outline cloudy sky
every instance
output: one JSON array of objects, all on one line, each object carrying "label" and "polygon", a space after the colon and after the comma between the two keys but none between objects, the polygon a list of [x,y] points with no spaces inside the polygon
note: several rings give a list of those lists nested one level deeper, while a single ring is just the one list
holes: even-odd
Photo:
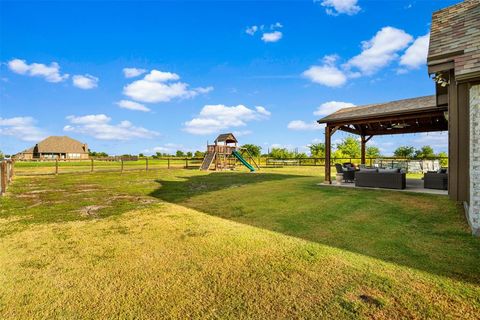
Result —
[{"label": "cloudy sky", "polygon": [[[441,0],[421,1],[318,0],[314,1],[248,1],[172,2],[168,1],[120,2],[0,2],[0,151],[13,154],[49,135],[67,135],[87,143],[91,149],[112,154],[204,149],[207,141],[213,141],[218,133],[234,131],[241,143],[261,144],[265,151],[273,146],[304,149],[310,143],[324,141],[324,130],[314,121],[340,108],[433,94],[434,88],[425,66],[431,12],[460,1]],[[399,145],[431,145],[438,151],[446,151],[447,135],[443,133],[377,137],[370,141],[388,155]],[[334,135],[334,141],[342,138],[342,133]]]}]

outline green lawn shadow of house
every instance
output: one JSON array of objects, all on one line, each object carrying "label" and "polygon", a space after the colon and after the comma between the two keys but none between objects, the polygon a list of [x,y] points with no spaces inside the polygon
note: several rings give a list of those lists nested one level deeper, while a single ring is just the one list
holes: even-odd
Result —
[{"label": "green lawn shadow of house", "polygon": [[180,181],[156,180],[161,186],[149,195],[165,201],[185,206],[218,217],[300,238],[321,244],[346,250],[430,273],[480,285],[480,241],[469,234],[459,208],[446,197],[422,194],[402,193],[387,191],[326,188],[318,186],[319,177],[263,173],[257,175],[237,173],[214,173],[207,175],[184,177]]}]

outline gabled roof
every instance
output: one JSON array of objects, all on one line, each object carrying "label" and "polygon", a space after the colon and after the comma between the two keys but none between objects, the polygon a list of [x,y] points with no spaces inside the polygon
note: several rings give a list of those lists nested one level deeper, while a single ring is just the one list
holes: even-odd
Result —
[{"label": "gabled roof", "polygon": [[466,78],[480,73],[480,0],[465,0],[465,1],[438,11],[433,13],[432,18],[428,59],[428,66],[430,67],[434,65],[454,61],[455,74],[457,78]]},{"label": "gabled roof", "polygon": [[216,143],[219,142],[234,143],[238,142],[234,135],[231,133],[224,133],[226,134],[221,134],[217,137],[215,141]]},{"label": "gabled roof", "polygon": [[[81,142],[66,136],[51,136],[41,141],[35,146],[28,149],[20,153],[33,153],[34,151],[40,153],[79,153],[81,154],[88,153],[87,145]],[[37,147],[37,150],[34,149]]]},{"label": "gabled roof", "polygon": [[372,104],[360,106],[344,108],[337,111],[319,120],[318,123],[330,123],[353,120],[385,117],[388,116],[401,115],[413,113],[433,111],[438,111],[439,109],[436,104],[436,97],[432,95],[430,96],[426,96],[400,100],[384,103]]}]

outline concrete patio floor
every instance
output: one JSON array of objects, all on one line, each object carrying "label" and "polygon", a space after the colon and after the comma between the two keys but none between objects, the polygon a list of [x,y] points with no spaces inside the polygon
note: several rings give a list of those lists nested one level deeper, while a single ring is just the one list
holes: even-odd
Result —
[{"label": "concrete patio floor", "polygon": [[423,180],[419,179],[406,179],[406,189],[393,189],[379,188],[359,187],[355,187],[355,183],[344,183],[346,182],[337,183],[336,181],[332,181],[332,184],[320,183],[317,185],[327,187],[352,188],[363,189],[382,190],[386,190],[404,192],[424,193],[429,194],[443,195],[447,196],[449,191],[445,190],[429,189],[425,189],[423,185]]}]

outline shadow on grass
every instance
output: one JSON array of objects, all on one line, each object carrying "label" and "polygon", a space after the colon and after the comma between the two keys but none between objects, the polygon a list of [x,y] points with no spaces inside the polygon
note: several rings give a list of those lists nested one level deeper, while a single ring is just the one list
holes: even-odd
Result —
[{"label": "shadow on grass", "polygon": [[401,265],[462,281],[480,284],[480,241],[469,234],[464,219],[457,206],[446,197],[429,195],[370,190],[353,190],[321,187],[317,185],[319,178],[308,176],[263,173],[259,174],[215,173],[207,175],[184,177],[179,180],[156,180],[160,187],[150,194],[165,201],[182,205],[211,215],[346,250]]}]

